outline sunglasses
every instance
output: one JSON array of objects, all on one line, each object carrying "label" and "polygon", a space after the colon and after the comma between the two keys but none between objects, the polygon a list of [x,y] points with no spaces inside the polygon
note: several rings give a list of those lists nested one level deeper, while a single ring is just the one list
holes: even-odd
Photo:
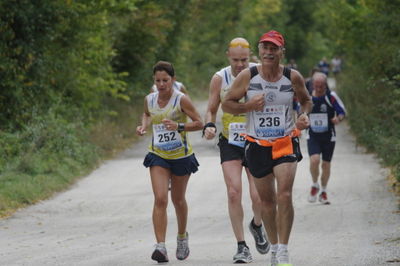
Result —
[{"label": "sunglasses", "polygon": [[250,48],[249,44],[244,42],[231,42],[229,45],[230,48],[234,48],[240,46],[243,48]]}]

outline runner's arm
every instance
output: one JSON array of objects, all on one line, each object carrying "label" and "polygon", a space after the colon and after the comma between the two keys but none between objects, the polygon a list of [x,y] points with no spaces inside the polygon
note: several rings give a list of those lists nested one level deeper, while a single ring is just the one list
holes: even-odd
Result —
[{"label": "runner's arm", "polygon": [[142,120],[141,125],[137,126],[136,130],[136,134],[140,136],[142,136],[145,134],[146,134],[148,126],[151,124],[151,116],[148,109],[147,102],[147,97],[145,97],[144,104],[144,111],[142,115]]},{"label": "runner's arm", "polygon": [[305,85],[304,79],[303,78],[301,74],[297,71],[292,69],[291,72],[291,78],[294,91],[296,95],[297,99],[300,104],[300,114],[296,122],[296,127],[301,130],[302,130],[309,127],[309,120],[308,115],[311,111],[313,105],[311,97]]},{"label": "runner's arm", "polygon": [[264,105],[264,95],[256,96],[244,103],[238,102],[246,95],[248,84],[249,86],[250,78],[251,74],[249,69],[244,69],[246,70],[241,71],[236,78],[233,83],[229,91],[225,97],[222,103],[222,108],[224,112],[227,112],[235,115],[244,113],[261,108],[262,109]]},{"label": "runner's arm", "polygon": [[193,122],[188,122],[184,123],[184,127],[183,130],[186,131],[195,131],[203,129],[203,123],[200,115],[197,110],[194,106],[190,98],[186,95],[185,95],[181,97],[181,107],[183,111],[192,121]]},{"label": "runner's arm", "polygon": [[216,127],[215,125],[216,121],[216,117],[221,100],[220,95],[222,83],[222,79],[219,75],[215,74],[212,78],[210,82],[209,96],[207,109],[205,117],[205,125],[203,130],[203,134],[206,139],[211,139],[215,137],[216,133]]},{"label": "runner's arm", "polygon": [[334,109],[335,109],[336,114],[335,116],[331,121],[335,124],[337,124],[343,120],[346,114],[346,110],[344,105],[342,101],[338,95],[337,96],[336,92],[332,91],[330,96],[334,98],[333,104],[332,104]]},{"label": "runner's arm", "polygon": [[211,122],[214,123],[216,122],[216,117],[221,100],[220,95],[222,82],[222,78],[219,76],[215,74],[212,78],[210,82],[208,105],[205,117],[205,123]]}]

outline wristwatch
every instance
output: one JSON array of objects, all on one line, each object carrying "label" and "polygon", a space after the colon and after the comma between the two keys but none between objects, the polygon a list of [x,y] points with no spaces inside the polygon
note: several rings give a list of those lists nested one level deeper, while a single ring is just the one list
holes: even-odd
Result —
[{"label": "wristwatch", "polygon": [[180,133],[183,131],[184,131],[185,125],[184,123],[178,123],[177,131]]}]

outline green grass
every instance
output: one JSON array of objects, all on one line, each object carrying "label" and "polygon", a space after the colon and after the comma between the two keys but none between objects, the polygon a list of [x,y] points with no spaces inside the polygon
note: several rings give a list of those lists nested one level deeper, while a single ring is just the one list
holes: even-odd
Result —
[{"label": "green grass", "polygon": [[126,106],[121,108],[120,113],[127,114],[126,117],[119,118],[112,117],[106,118],[92,125],[85,125],[78,119],[68,120],[56,114],[54,110],[46,114],[37,116],[31,123],[21,130],[14,132],[0,131],[0,217],[8,216],[19,208],[38,202],[51,196],[55,193],[66,189],[78,179],[93,170],[103,159],[111,157],[120,149],[133,141],[133,135],[138,116],[136,110]]},{"label": "green grass", "polygon": [[397,182],[400,182],[400,90],[394,83],[383,80],[378,81],[369,79],[363,76],[362,72],[353,72],[358,71],[354,69],[352,73],[347,73],[341,77],[339,84],[340,88],[340,94],[345,103],[347,110],[351,129],[357,138],[357,142],[367,148],[368,151],[377,154],[382,160],[383,165],[391,169],[392,175],[396,177]]},{"label": "green grass", "polygon": [[[136,127],[140,120],[143,108],[143,99],[139,99],[135,104],[119,104],[114,107],[115,113],[89,126],[81,123],[79,119],[65,119],[52,109],[46,114],[37,116],[32,122],[23,129],[16,132],[0,131],[0,217],[5,217],[10,215],[18,209],[48,198],[58,192],[63,191],[80,178],[86,175],[95,168],[105,159],[111,158],[119,152],[132,144],[136,139],[135,133]],[[192,99],[206,99],[207,89],[189,92]]]}]

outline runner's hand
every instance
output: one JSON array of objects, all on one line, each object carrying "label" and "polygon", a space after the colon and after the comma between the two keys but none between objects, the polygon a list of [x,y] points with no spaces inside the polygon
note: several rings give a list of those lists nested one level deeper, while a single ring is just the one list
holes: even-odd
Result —
[{"label": "runner's hand", "polygon": [[296,122],[296,128],[298,128],[300,130],[306,129],[307,128],[311,125],[310,124],[309,119],[307,115],[308,114],[302,113],[298,118]]},{"label": "runner's hand", "polygon": [[262,111],[264,110],[265,102],[265,94],[264,93],[256,95],[250,99],[247,103],[248,106],[250,106],[250,110],[248,111]]},{"label": "runner's hand", "polygon": [[178,129],[178,123],[172,120],[167,119],[163,119],[162,122],[163,123],[167,130],[174,131]]},{"label": "runner's hand", "polygon": [[204,131],[204,137],[208,140],[209,140],[215,137],[216,133],[216,128],[212,127],[206,127]]},{"label": "runner's hand", "polygon": [[331,121],[332,123],[336,125],[340,123],[343,119],[343,117],[337,116],[336,116],[332,118]]},{"label": "runner's hand", "polygon": [[144,127],[142,126],[137,126],[136,130],[136,134],[140,136],[144,136],[142,135],[146,134],[146,131]]}]

